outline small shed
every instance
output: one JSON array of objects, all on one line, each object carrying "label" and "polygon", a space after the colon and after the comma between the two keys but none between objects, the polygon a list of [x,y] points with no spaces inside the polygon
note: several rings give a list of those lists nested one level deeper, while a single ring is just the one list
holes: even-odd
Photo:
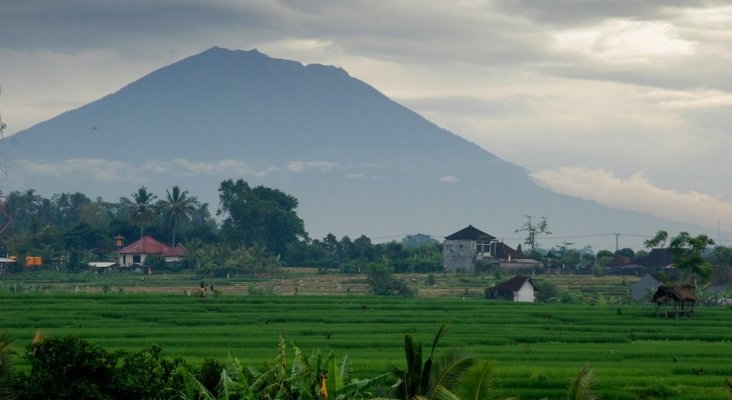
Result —
[{"label": "small shed", "polygon": [[488,299],[500,299],[518,302],[534,302],[537,286],[529,276],[515,276],[509,280],[486,290],[484,295]]},{"label": "small shed", "polygon": [[691,285],[686,284],[679,286],[668,286],[660,285],[653,296],[652,301],[656,304],[657,318],[662,305],[665,309],[664,315],[668,318],[672,317],[676,318],[685,317],[694,318],[695,306],[698,300]]}]

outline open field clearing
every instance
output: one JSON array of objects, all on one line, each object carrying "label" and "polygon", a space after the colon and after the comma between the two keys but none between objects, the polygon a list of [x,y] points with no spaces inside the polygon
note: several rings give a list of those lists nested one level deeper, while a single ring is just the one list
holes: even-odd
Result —
[{"label": "open field clearing", "polygon": [[229,352],[251,366],[273,359],[280,334],[291,344],[295,343],[307,354],[317,348],[351,358],[354,376],[365,377],[383,373],[389,363],[403,364],[403,333],[410,332],[427,344],[440,325],[446,323],[449,329],[440,350],[459,349],[495,361],[506,394],[525,399],[562,396],[569,380],[584,363],[589,363],[597,378],[598,389],[603,399],[664,398],[730,398],[723,388],[725,377],[732,377],[732,310],[724,307],[700,307],[694,320],[657,319],[652,306],[604,306],[545,304],[516,304],[476,299],[421,298],[408,299],[359,296],[210,296],[203,298],[183,294],[99,293],[12,293],[4,291],[0,293],[0,329],[10,334],[19,349],[31,341],[38,328],[52,336],[77,335],[94,341],[109,349],[138,350],[157,342],[169,356],[180,355],[195,363],[207,358],[224,359]]}]

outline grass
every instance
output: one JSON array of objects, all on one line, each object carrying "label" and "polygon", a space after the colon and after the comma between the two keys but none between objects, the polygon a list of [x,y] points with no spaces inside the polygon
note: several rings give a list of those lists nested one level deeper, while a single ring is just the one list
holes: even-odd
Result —
[{"label": "grass", "polygon": [[181,355],[195,364],[208,357],[223,359],[230,353],[250,365],[259,365],[273,359],[280,334],[307,353],[317,348],[353,360],[353,376],[366,377],[383,373],[389,363],[403,364],[403,335],[408,332],[427,343],[442,323],[448,324],[449,330],[440,350],[457,349],[472,352],[482,359],[495,360],[506,394],[528,399],[560,396],[570,379],[585,362],[589,363],[597,378],[598,389],[603,399],[658,398],[730,398],[723,390],[724,377],[732,377],[732,309],[720,307],[700,307],[694,320],[656,319],[654,308],[648,305],[601,306],[549,304],[520,304],[490,301],[470,297],[401,299],[351,295],[287,296],[251,296],[189,297],[179,289],[173,294],[148,294],[129,291],[81,293],[58,291],[0,291],[0,329],[15,339],[16,348],[29,343],[38,328],[53,336],[77,335],[97,342],[109,349],[138,350],[157,342],[168,355]]}]

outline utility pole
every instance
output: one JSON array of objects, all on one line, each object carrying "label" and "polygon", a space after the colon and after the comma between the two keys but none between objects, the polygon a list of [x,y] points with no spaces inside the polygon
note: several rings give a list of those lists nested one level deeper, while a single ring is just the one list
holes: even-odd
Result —
[{"label": "utility pole", "polygon": [[616,253],[618,252],[619,248],[619,239],[620,233],[615,233],[616,241]]}]

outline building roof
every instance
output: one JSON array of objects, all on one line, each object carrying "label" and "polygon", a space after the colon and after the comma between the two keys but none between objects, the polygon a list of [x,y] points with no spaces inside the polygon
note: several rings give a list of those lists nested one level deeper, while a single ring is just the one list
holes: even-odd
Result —
[{"label": "building roof", "polygon": [[494,291],[508,291],[515,292],[520,290],[524,285],[528,281],[535,289],[537,288],[536,284],[532,281],[530,277],[526,276],[516,276],[506,281],[497,285],[490,289]]},{"label": "building roof", "polygon": [[495,244],[495,253],[494,257],[501,259],[510,259],[514,260],[519,259],[527,259],[528,257],[510,247],[503,242],[500,242]]},{"label": "building roof", "polygon": [[674,287],[661,285],[658,288],[652,299],[653,302],[662,303],[670,301],[685,301],[696,302],[698,300],[691,286],[690,285],[672,286]]},{"label": "building roof", "polygon": [[90,262],[87,264],[91,267],[98,268],[110,268],[118,263],[114,262]]},{"label": "building roof", "polygon": [[168,246],[149,236],[146,236],[118,250],[119,254],[152,254],[166,256],[186,256],[186,248],[180,245],[175,248]]},{"label": "building roof", "polygon": [[476,228],[471,225],[448,236],[445,237],[446,240],[471,240],[475,241],[480,240],[494,240],[495,237],[484,232]]},{"label": "building roof", "polygon": [[626,256],[620,255],[615,255],[612,259],[607,262],[605,266],[612,267],[620,267],[630,265],[632,262],[630,258]]},{"label": "building roof", "polygon": [[646,256],[640,257],[636,259],[635,263],[646,267],[665,267],[669,266],[673,264],[672,256],[669,250],[665,248],[657,248],[651,250]]},{"label": "building roof", "polygon": [[172,248],[168,253],[164,254],[169,257],[181,257],[186,256],[187,252],[187,249],[183,246],[179,244],[174,248]]}]

